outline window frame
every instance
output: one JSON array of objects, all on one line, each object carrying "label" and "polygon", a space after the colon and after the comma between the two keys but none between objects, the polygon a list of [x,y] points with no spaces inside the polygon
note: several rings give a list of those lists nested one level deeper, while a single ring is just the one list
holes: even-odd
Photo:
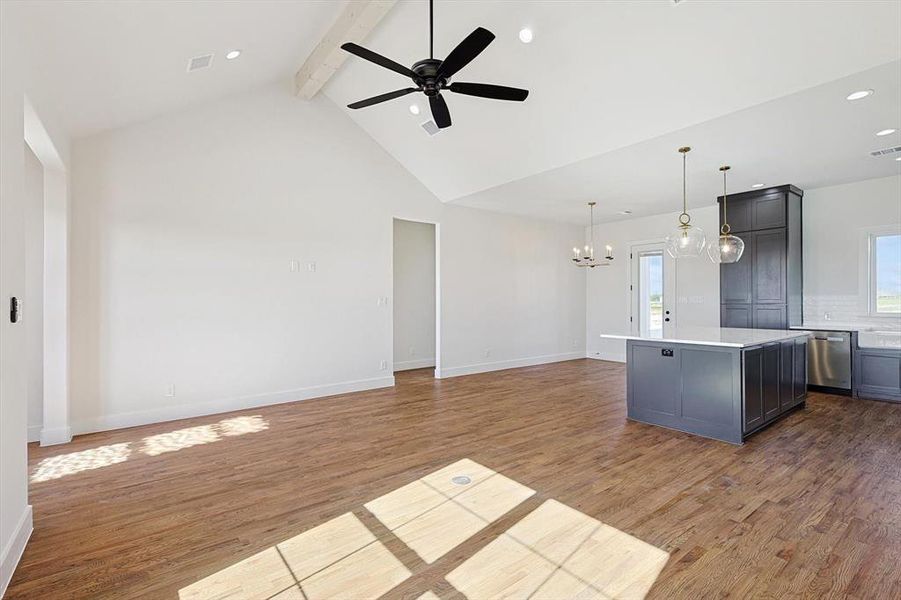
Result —
[{"label": "window frame", "polygon": [[901,316],[901,312],[882,312],[878,311],[877,302],[877,293],[876,286],[877,282],[876,245],[877,237],[897,236],[901,235],[901,226],[888,226],[867,231],[866,242],[867,247],[866,260],[867,304],[867,312],[869,316],[876,317],[882,317],[897,318]]}]

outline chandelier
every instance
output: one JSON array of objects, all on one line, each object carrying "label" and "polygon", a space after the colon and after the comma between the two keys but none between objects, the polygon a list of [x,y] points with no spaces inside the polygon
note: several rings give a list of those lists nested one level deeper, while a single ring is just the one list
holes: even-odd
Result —
[{"label": "chandelier", "polygon": [[593,210],[596,202],[592,201],[588,202],[589,210],[589,239],[580,252],[579,247],[573,247],[573,255],[572,260],[576,266],[583,267],[609,266],[611,261],[614,259],[611,245],[606,245],[604,258],[606,262],[602,262],[595,259],[594,250]]}]

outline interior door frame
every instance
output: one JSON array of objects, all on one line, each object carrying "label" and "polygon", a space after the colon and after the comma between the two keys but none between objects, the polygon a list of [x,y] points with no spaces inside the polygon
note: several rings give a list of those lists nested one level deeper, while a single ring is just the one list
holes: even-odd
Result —
[{"label": "interior door frame", "polygon": [[440,225],[438,221],[399,215],[392,215],[390,222],[391,252],[390,275],[391,294],[390,325],[390,344],[392,360],[391,365],[392,377],[394,372],[393,360],[394,340],[394,326],[393,307],[395,300],[393,296],[394,284],[394,221],[398,220],[433,225],[434,229],[435,261],[435,355],[434,379],[442,379],[441,370],[441,282]]},{"label": "interior door frame", "polygon": [[[664,318],[669,317],[670,321],[663,320],[664,336],[677,325],[677,274],[676,261],[666,251],[666,241],[662,238],[645,240],[636,240],[629,243],[629,259],[628,278],[629,292],[626,299],[627,305],[626,313],[629,317],[629,331],[634,334],[640,332],[640,326],[637,320],[636,306],[638,301],[637,288],[639,283],[636,279],[637,267],[637,254],[643,250],[651,249],[655,250],[660,249],[663,255],[664,301]],[[669,311],[668,316],[665,311]]]}]

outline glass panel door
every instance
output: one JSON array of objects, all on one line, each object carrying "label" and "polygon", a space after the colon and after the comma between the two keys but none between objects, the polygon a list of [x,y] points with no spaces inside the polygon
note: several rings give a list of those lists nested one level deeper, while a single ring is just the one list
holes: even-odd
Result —
[{"label": "glass panel door", "polygon": [[675,324],[674,304],[675,298],[675,282],[673,262],[665,252],[663,243],[649,243],[631,246],[631,279],[630,283],[631,299],[631,329],[632,333],[651,338],[662,338]]}]

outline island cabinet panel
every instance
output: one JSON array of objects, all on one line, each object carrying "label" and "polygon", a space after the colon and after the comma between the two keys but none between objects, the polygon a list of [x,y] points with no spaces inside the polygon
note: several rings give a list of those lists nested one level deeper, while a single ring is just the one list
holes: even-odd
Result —
[{"label": "island cabinet panel", "polygon": [[733,424],[734,410],[737,400],[733,395],[733,383],[731,373],[733,358],[732,353],[700,349],[686,348],[681,351],[682,385],[681,416],[686,419],[717,424],[728,427]]},{"label": "island cabinet panel", "polygon": [[780,404],[780,410],[783,411],[797,404],[797,397],[795,393],[796,378],[795,371],[795,344],[794,340],[788,340],[781,343],[780,378],[780,390],[779,394]]},{"label": "island cabinet panel", "polygon": [[634,381],[634,396],[636,408],[642,411],[654,412],[666,415],[675,415],[680,382],[678,363],[680,357],[677,349],[673,349],[673,356],[664,356],[659,347],[652,346],[636,345],[628,359],[635,365],[636,371],[655,375],[648,377],[642,377]]},{"label": "island cabinet panel", "polygon": [[768,422],[780,414],[781,410],[780,396],[782,387],[781,350],[781,344],[776,343],[763,346],[762,370],[761,383],[763,390],[764,421]]},{"label": "island cabinet panel", "polygon": [[744,406],[743,415],[743,432],[750,432],[764,424],[764,405],[762,380],[763,370],[763,348],[758,348],[743,351],[744,376],[743,383]]},{"label": "island cabinet panel", "polygon": [[807,339],[796,339],[794,345],[793,356],[794,372],[793,377],[794,405],[805,402],[807,394]]}]

